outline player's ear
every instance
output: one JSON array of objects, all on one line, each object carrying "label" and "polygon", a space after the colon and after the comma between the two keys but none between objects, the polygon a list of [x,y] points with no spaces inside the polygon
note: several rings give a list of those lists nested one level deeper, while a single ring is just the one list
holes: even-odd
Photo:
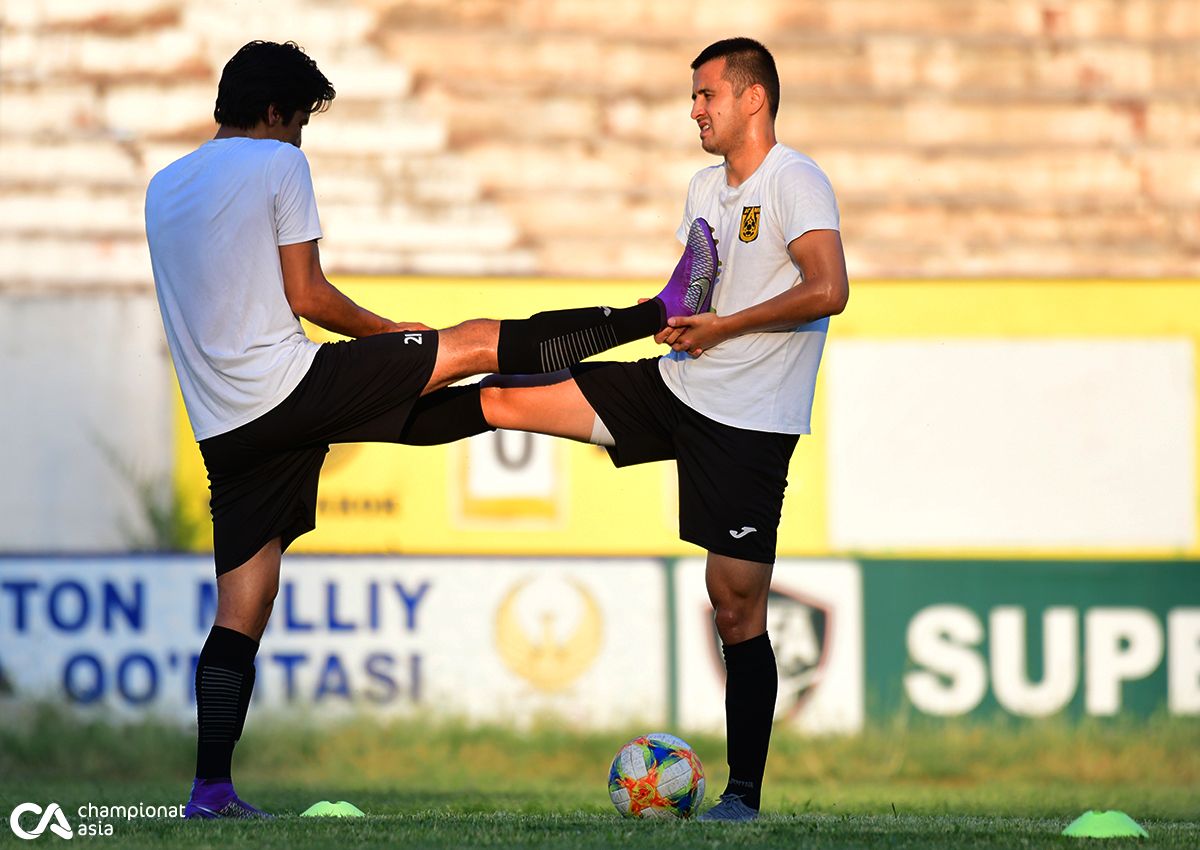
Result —
[{"label": "player's ear", "polygon": [[758,113],[767,103],[765,87],[760,84],[752,84],[746,89],[747,105],[751,114]]},{"label": "player's ear", "polygon": [[266,122],[269,128],[283,124],[282,115],[276,104],[272,103],[268,105],[266,113]]}]

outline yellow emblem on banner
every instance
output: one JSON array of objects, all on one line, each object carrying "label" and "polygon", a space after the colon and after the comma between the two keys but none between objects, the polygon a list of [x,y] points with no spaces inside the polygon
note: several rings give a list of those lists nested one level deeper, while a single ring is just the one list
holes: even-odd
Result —
[{"label": "yellow emblem on banner", "polygon": [[749,207],[743,207],[740,226],[739,235],[740,240],[747,243],[754,241],[757,237],[759,232],[760,210],[761,206],[751,206]]},{"label": "yellow emblem on banner", "polygon": [[518,613],[519,597],[529,588],[530,580],[520,581],[506,594],[496,615],[495,628],[496,648],[507,667],[543,692],[563,691],[590,668],[599,654],[603,637],[603,617],[598,603],[580,582],[569,579],[569,585],[577,592],[578,614],[566,634],[556,633],[562,604],[544,596],[531,606],[539,621],[540,634],[531,634],[522,624]]}]

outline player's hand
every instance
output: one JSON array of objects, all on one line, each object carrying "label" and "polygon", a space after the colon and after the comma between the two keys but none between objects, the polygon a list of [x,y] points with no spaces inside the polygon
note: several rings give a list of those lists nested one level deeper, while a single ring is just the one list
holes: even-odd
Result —
[{"label": "player's hand", "polygon": [[392,322],[387,332],[393,333],[398,332],[404,332],[429,331],[434,329],[424,324],[417,322]]},{"label": "player's hand", "polygon": [[690,316],[672,317],[668,319],[668,329],[663,333],[668,335],[671,347],[676,351],[684,351],[693,357],[699,357],[706,351],[721,343],[728,337],[721,318],[716,313],[709,312]]},{"label": "player's hand", "polygon": [[683,334],[683,329],[672,328],[668,326],[655,335],[654,339],[656,343],[673,346]]},{"label": "player's hand", "polygon": [[[672,345],[681,335],[682,331],[672,328],[668,326],[659,331],[654,337],[656,343],[661,344]],[[639,304],[651,300],[647,298],[639,298],[637,302]]]}]

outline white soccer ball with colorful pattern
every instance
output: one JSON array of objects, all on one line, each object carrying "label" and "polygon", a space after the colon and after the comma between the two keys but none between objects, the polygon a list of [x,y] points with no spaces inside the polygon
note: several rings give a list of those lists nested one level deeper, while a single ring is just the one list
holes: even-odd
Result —
[{"label": "white soccer ball with colorful pattern", "polygon": [[645,818],[688,818],[698,810],[704,798],[705,786],[704,770],[698,757],[687,743],[678,737],[664,733],[651,733],[630,741],[621,748],[613,760],[609,775],[609,791],[613,804],[623,816]]}]

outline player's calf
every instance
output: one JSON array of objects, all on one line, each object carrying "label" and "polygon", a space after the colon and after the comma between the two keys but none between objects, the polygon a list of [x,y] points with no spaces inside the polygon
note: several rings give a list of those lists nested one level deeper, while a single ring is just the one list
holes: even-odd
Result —
[{"label": "player's calf", "polygon": [[715,240],[705,219],[697,218],[690,227],[688,240],[676,269],[662,291],[654,297],[633,307],[621,308],[599,307],[540,313],[528,319],[501,321],[497,346],[497,367],[501,374],[532,374],[558,371],[616,346],[655,334],[664,328],[669,317],[691,315],[710,309],[719,263]]},{"label": "player's calf", "polygon": [[497,370],[502,374],[536,374],[560,371],[589,357],[625,343],[653,335],[665,325],[666,315],[660,302],[652,299],[635,306],[624,308],[599,307],[543,312],[523,320],[501,321],[497,349]]}]

